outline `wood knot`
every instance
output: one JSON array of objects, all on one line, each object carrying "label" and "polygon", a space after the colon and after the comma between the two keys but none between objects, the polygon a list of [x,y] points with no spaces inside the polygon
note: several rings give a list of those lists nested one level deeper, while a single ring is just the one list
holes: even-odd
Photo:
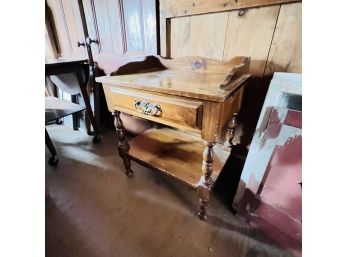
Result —
[{"label": "wood knot", "polygon": [[240,17],[245,15],[247,11],[247,9],[240,9],[238,13],[239,18]]},{"label": "wood knot", "polygon": [[192,66],[194,70],[203,68],[204,66],[204,62],[201,60],[195,60],[194,62],[193,60]]}]

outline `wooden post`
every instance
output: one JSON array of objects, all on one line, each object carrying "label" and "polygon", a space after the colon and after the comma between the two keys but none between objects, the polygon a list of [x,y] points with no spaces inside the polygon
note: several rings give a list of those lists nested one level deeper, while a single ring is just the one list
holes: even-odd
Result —
[{"label": "wooden post", "polygon": [[118,136],[118,148],[119,154],[123,161],[126,171],[126,175],[129,177],[133,176],[133,172],[131,169],[131,164],[130,159],[127,155],[128,151],[129,151],[130,147],[128,143],[125,139],[125,131],[122,120],[121,121],[120,115],[120,111],[115,111],[114,114],[115,118],[114,123]]},{"label": "wooden post", "polygon": [[224,143],[224,146],[226,150],[231,150],[233,146],[232,140],[233,140],[235,134],[235,130],[237,126],[237,119],[238,113],[234,113],[231,119],[228,123],[227,126],[226,139]]},{"label": "wooden post", "polygon": [[198,215],[200,219],[205,221],[207,219],[206,212],[207,207],[209,203],[210,196],[210,192],[213,185],[213,180],[211,179],[211,175],[213,170],[212,165],[213,167],[214,155],[213,146],[216,144],[212,142],[206,142],[206,147],[203,153],[203,163],[202,168],[203,176],[201,177],[201,181],[199,186],[198,189],[198,193],[200,208]]},{"label": "wooden post", "polygon": [[91,46],[92,43],[99,44],[98,40],[94,38],[94,39],[90,38],[88,33],[88,29],[82,0],[77,0],[81,19],[83,31],[85,37],[85,41],[81,43],[82,42],[78,42],[78,46],[83,45],[86,47],[87,51],[88,60],[89,66],[89,85],[92,92],[93,92],[94,98],[93,97],[94,103],[94,110],[95,124],[99,129],[100,125],[100,93],[99,86],[95,84],[97,83],[95,81],[95,77],[99,75],[99,70],[98,66],[96,62],[94,62],[92,49]]}]

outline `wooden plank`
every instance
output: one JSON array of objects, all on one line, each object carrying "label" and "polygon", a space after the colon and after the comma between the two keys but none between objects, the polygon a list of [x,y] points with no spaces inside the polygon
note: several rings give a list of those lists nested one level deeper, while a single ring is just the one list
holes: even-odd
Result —
[{"label": "wooden plank", "polygon": [[226,40],[224,48],[224,54],[223,59],[228,60],[235,56],[247,56],[251,57],[251,60],[249,73],[258,76],[262,76],[265,68],[268,54],[273,35],[274,30],[280,8],[279,4],[274,6],[270,6],[259,8],[255,8],[248,10],[243,16],[239,16],[239,11],[231,11],[229,14],[228,24],[226,34]]},{"label": "wooden plank", "polygon": [[190,23],[191,17],[179,17],[181,18],[177,18],[171,19],[171,31],[170,40],[171,48],[170,57],[175,58],[179,57],[188,56],[190,55],[189,50],[190,27]]},{"label": "wooden plank", "polygon": [[301,73],[302,71],[302,3],[295,3],[289,4],[282,5],[280,11],[278,20],[275,31],[265,72],[265,75],[270,75],[274,72],[279,71]]},{"label": "wooden plank", "polygon": [[127,52],[145,52],[144,40],[144,36],[142,16],[143,16],[140,0],[129,0],[127,1],[122,1],[123,5],[124,30],[125,32],[126,44],[125,44]]},{"label": "wooden plank", "polygon": [[[98,27],[99,37],[100,51],[104,54],[115,54],[118,50],[115,46],[115,33],[120,32],[120,29],[115,31],[110,27],[114,24],[111,22],[112,18],[113,17],[110,17],[109,9],[108,0],[101,0],[97,1],[94,1],[95,11],[96,15],[96,19]],[[116,16],[117,10],[118,9],[114,9],[115,14]],[[120,52],[121,54],[122,52],[123,48]],[[122,35],[121,32],[120,35]]]},{"label": "wooden plank", "polygon": [[200,15],[175,19],[171,19],[171,39],[170,43],[171,53],[171,57],[180,57],[190,55],[202,56],[210,59],[222,61],[228,17],[228,12],[219,13]]},{"label": "wooden plank", "polygon": [[157,16],[156,9],[156,1],[154,0],[148,0],[146,1],[141,1],[142,6],[141,6],[143,14],[142,16],[143,20],[144,39],[145,47],[145,53],[148,54],[158,54],[157,45],[157,21],[156,14]]},{"label": "wooden plank", "polygon": [[170,51],[171,32],[171,19],[167,19],[162,16],[162,13],[160,13],[160,53],[162,57],[166,57],[168,58],[172,57],[170,55],[171,49]]},{"label": "wooden plank", "polygon": [[80,15],[77,1],[63,0],[61,0],[62,2],[63,11],[65,15],[65,19],[66,25],[68,32],[68,40],[70,41],[71,49],[71,56],[77,57],[78,56],[86,56],[86,50],[82,47],[78,47],[77,41],[81,41],[79,42],[84,42],[84,38],[81,19]]},{"label": "wooden plank", "polygon": [[178,17],[192,15],[208,13],[228,11],[237,9],[257,7],[271,5],[286,3],[295,2],[299,2],[302,0],[195,0],[191,1],[183,0],[178,0],[174,1],[170,0],[160,0],[160,6],[161,16],[164,18]]},{"label": "wooden plank", "polygon": [[68,38],[68,30],[66,24],[65,16],[61,0],[47,0],[47,4],[52,14],[52,24],[55,29],[57,33],[57,47],[58,55],[63,57],[70,56],[72,50],[71,47],[70,42]]},{"label": "wooden plank", "polygon": [[50,58],[57,58],[59,57],[56,37],[54,33],[53,21],[52,12],[47,3],[47,1],[45,1],[45,57]]},{"label": "wooden plank", "polygon": [[[160,171],[185,183],[194,189],[198,186],[202,173],[202,167],[203,153],[205,146],[204,141],[198,137],[193,136],[179,131],[167,128],[160,129],[151,129],[129,141],[130,148],[129,153],[130,157],[143,164]],[[229,152],[222,150],[222,146],[217,143],[214,147],[215,156],[214,158],[212,179],[215,181],[222,169],[229,155]]]}]

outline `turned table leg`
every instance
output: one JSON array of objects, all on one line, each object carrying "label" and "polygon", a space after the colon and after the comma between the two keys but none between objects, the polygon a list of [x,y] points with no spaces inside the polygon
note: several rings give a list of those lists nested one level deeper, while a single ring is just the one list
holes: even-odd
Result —
[{"label": "turned table leg", "polygon": [[203,176],[201,177],[201,181],[199,186],[198,189],[198,193],[200,208],[198,215],[200,219],[205,221],[207,219],[206,210],[209,202],[210,196],[210,192],[213,185],[213,181],[211,177],[212,171],[213,171],[212,166],[213,166],[214,154],[213,147],[215,143],[210,142],[206,142],[206,147],[203,153],[203,163],[202,168]]},{"label": "turned table leg", "polygon": [[234,113],[231,119],[227,124],[227,128],[226,137],[224,144],[224,148],[227,150],[231,150],[233,146],[232,140],[233,140],[235,134],[235,130],[237,126],[237,119],[238,113]]},{"label": "turned table leg", "polygon": [[119,111],[115,111],[114,114],[115,118],[114,123],[119,140],[118,144],[118,148],[119,154],[123,161],[126,170],[126,174],[129,178],[133,175],[133,171],[131,169],[131,164],[129,156],[127,156],[128,150],[129,152],[130,147],[126,140],[125,139],[125,131],[122,120],[121,120]]}]

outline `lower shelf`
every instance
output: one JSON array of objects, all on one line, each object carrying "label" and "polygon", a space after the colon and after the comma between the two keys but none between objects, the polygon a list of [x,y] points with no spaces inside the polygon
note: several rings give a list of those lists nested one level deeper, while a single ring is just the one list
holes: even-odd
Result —
[{"label": "lower shelf", "polygon": [[[202,175],[202,170],[203,152],[205,148],[204,141],[201,139],[186,133],[168,128],[161,128],[159,129],[151,129],[129,141],[130,149],[128,154],[130,158],[144,165],[162,172],[175,178],[185,183],[194,188],[198,187],[200,179]],[[213,166],[213,173],[211,177],[215,181],[223,168],[230,154],[230,152],[223,150],[223,146],[220,144],[216,144],[213,149],[215,154]]]}]

